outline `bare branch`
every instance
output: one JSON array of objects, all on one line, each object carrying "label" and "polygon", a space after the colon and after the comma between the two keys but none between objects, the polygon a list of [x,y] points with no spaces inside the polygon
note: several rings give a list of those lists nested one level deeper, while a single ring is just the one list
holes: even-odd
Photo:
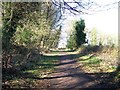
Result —
[{"label": "bare branch", "polygon": [[119,2],[115,2],[103,5],[104,4],[99,4],[90,0],[78,0],[80,1],[76,0],[72,0],[68,2],[69,1],[62,0],[56,1],[58,0],[52,0],[52,3],[58,7],[60,7],[62,11],[61,11],[64,15],[67,11],[68,14],[69,12],[75,15],[78,14],[88,14],[97,12],[109,10],[114,8],[118,5],[115,5]]}]

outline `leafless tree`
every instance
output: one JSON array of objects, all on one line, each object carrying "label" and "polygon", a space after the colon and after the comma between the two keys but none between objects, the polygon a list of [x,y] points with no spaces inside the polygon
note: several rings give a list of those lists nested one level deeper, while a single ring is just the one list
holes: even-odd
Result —
[{"label": "leafless tree", "polygon": [[61,7],[61,11],[63,14],[68,13],[70,14],[71,13],[75,15],[78,14],[89,14],[98,12],[113,9],[111,8],[116,8],[118,5],[117,6],[118,0],[115,1],[110,3],[104,4],[100,4],[96,2],[93,0],[94,1],[90,0],[73,0],[69,1],[65,0],[52,0],[52,3],[57,6],[60,7]]}]

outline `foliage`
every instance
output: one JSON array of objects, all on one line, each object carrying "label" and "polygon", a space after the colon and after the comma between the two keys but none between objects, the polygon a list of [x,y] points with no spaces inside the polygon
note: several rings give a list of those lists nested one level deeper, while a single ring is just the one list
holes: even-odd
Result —
[{"label": "foliage", "polygon": [[91,32],[91,45],[97,45],[97,32],[96,28],[93,28]]},{"label": "foliage", "polygon": [[[15,46],[19,46],[20,49],[23,49],[20,47],[24,47],[29,49],[33,48],[37,49],[41,52],[47,50],[52,47],[56,47],[58,43],[61,30],[61,28],[59,24],[61,19],[61,16],[60,9],[56,7],[50,2],[49,1],[49,5],[45,2],[3,2],[2,5],[3,8],[2,13],[3,17],[2,15],[3,26],[2,28],[3,36],[2,34],[3,57],[3,61],[5,61],[6,62],[2,64],[4,65],[5,63],[6,68],[8,68],[7,66],[11,63],[13,55],[16,54],[17,54],[21,53],[19,52],[16,53],[15,51],[19,51],[18,48],[13,47]],[[25,54],[26,59],[27,61],[27,58],[30,54],[31,50],[28,50],[27,54]],[[15,48],[16,50],[14,51]]]},{"label": "foliage", "polygon": [[[48,76],[49,73],[53,72],[54,68],[54,64],[56,64],[60,58],[58,57],[48,56],[44,56],[40,57],[40,54],[36,55],[33,55],[31,58],[31,60],[29,60],[25,63],[22,64],[22,67],[20,67],[20,70],[11,70],[10,73],[6,72],[3,72],[4,77],[3,78],[3,82],[7,82],[5,83],[10,86],[12,88],[19,88],[23,87],[24,88],[29,87],[31,88],[41,86],[40,83],[40,81],[39,80],[35,80],[33,77],[39,78],[43,78]],[[17,54],[16,57],[17,59]],[[20,62],[22,62],[21,60]]]},{"label": "foliage", "polygon": [[86,39],[86,35],[84,31],[85,27],[85,23],[83,19],[79,20],[81,21],[76,21],[74,26],[74,30],[73,30],[72,34],[71,34],[67,44],[67,47],[71,49],[78,48],[79,47],[87,41],[85,41]]},{"label": "foliage", "polygon": [[103,46],[112,46],[110,47],[114,46],[117,47],[118,46],[118,42],[117,38],[118,40],[117,35],[113,35],[108,33],[108,34],[105,33],[101,31],[98,31],[95,27],[93,28],[89,31],[90,30],[86,30],[88,42],[89,42],[89,45],[96,46],[96,45]]},{"label": "foliage", "polygon": [[67,42],[67,48],[70,48],[72,50],[76,48],[76,43],[75,38],[76,40],[74,32],[71,36],[70,34],[69,40]]},{"label": "foliage", "polygon": [[[3,29],[2,27],[3,35],[3,43],[5,48],[7,48],[7,44],[5,43],[10,43],[11,42],[11,38],[16,34],[16,30],[21,30],[17,32],[21,33],[20,32],[20,31],[24,32],[24,28],[26,33],[27,29],[32,31],[34,34],[34,32],[37,33],[41,33],[45,39],[46,36],[50,36],[47,34],[50,34],[52,29],[54,28],[55,29],[58,25],[59,20],[60,22],[61,16],[61,15],[59,11],[59,8],[55,8],[55,6],[51,5],[53,4],[49,2],[49,6],[48,7],[47,3],[43,2],[26,3],[20,2],[21,3],[17,2],[16,3],[11,2],[7,2],[3,3]],[[14,40],[13,41],[14,43]]]},{"label": "foliage", "polygon": [[80,57],[80,62],[82,62],[85,66],[83,67],[85,71],[94,72],[111,72],[116,70],[119,63],[118,60],[118,51],[116,47],[104,46],[83,46],[85,47],[80,47],[80,52],[79,50],[81,56]]},{"label": "foliage", "polygon": [[84,32],[85,27],[85,23],[83,19],[81,19],[81,20],[76,22],[75,25],[75,31],[76,39],[77,49],[79,47],[87,41],[85,41],[86,37],[86,34]]}]

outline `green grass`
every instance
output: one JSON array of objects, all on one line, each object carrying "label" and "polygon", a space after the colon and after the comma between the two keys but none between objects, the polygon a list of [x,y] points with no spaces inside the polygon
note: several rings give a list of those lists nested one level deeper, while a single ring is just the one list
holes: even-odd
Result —
[{"label": "green grass", "polygon": [[[96,64],[100,64],[101,60],[102,59],[97,58],[99,57],[93,56],[92,57],[89,55],[84,56],[80,57],[80,62],[81,62],[86,65]],[[81,59],[82,59],[82,60],[81,61]]]},{"label": "green grass", "polygon": [[80,59],[86,59],[90,58],[91,55],[84,55],[86,56],[81,56]]},{"label": "green grass", "polygon": [[[43,56],[41,59],[37,60],[33,63],[31,65],[27,65],[29,66],[22,72],[25,73],[30,73],[38,77],[44,77],[42,75],[52,72],[54,69],[54,64],[58,62],[58,57],[52,57],[48,56],[50,57],[46,56]],[[29,64],[29,63],[28,62],[28,64]]]},{"label": "green grass", "polygon": [[82,64],[82,68],[85,72],[94,73],[98,72],[101,70],[99,68],[102,61],[100,58],[92,55],[87,55],[79,57],[79,63]]},{"label": "green grass", "polygon": [[93,72],[95,73],[98,72],[96,73],[101,72],[112,72],[116,71],[116,69],[117,67],[110,65],[108,66],[105,62],[104,64],[104,60],[100,59],[100,57],[92,55],[86,55],[79,57],[79,63],[80,63],[84,66],[82,67],[84,71],[93,73]]},{"label": "green grass", "polygon": [[[4,80],[8,82],[8,84],[12,87],[24,87],[28,86],[28,88],[31,84],[31,88],[32,87],[36,85],[36,80],[33,78],[31,77],[42,78],[47,77],[49,73],[52,73],[53,72],[55,68],[54,69],[54,64],[56,64],[58,62],[59,58],[60,57],[54,56],[44,56],[40,57],[36,57],[31,61],[27,61],[27,62],[24,66],[20,67],[22,68],[22,70],[9,74],[10,73],[5,73],[4,76]],[[27,86],[24,86],[25,85]]]}]

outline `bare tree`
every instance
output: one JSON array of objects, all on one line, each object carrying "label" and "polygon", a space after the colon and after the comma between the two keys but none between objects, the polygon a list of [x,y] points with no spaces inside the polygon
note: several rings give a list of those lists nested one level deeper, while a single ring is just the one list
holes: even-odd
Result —
[{"label": "bare tree", "polygon": [[65,0],[52,0],[52,3],[57,6],[60,7],[61,7],[61,12],[65,14],[67,11],[67,13],[71,13],[76,15],[77,14],[89,14],[102,11],[109,10],[113,8],[116,8],[118,5],[117,6],[118,0],[115,1],[110,3],[104,4],[99,4],[97,3],[93,0],[94,1],[90,0],[73,0],[69,1]]}]

